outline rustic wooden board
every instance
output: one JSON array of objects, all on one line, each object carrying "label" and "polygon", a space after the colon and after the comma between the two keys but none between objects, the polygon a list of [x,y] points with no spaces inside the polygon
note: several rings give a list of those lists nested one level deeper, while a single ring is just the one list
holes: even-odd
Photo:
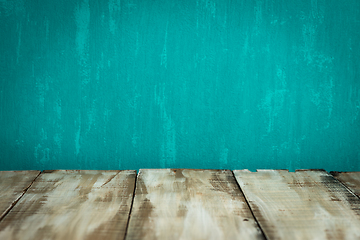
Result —
[{"label": "rustic wooden board", "polygon": [[246,198],[249,202],[255,216],[268,239],[360,239],[360,200],[327,172],[323,171],[303,171],[293,172],[270,170],[254,172],[244,171],[234,171],[237,180],[243,191]]},{"label": "rustic wooden board", "polygon": [[231,171],[215,170],[182,170],[161,169],[157,170],[140,170],[137,181],[135,196],[126,239],[212,239],[263,239],[263,236],[249,209],[247,204],[235,180]]},{"label": "rustic wooden board", "polygon": [[359,197],[360,197],[360,172],[331,172],[331,173],[334,177],[340,181],[353,192]]},{"label": "rustic wooden board", "polygon": [[17,202],[23,195],[24,193],[35,179],[40,173],[40,171],[0,171],[0,221],[7,213]]},{"label": "rustic wooden board", "polygon": [[18,203],[0,223],[0,239],[112,239],[123,239],[125,233],[135,185],[136,171],[54,171],[50,173],[42,173],[37,179]]}]

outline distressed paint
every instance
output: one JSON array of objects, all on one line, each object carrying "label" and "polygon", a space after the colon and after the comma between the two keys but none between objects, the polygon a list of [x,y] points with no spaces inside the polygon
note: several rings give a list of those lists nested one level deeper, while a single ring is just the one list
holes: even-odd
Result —
[{"label": "distressed paint", "polygon": [[165,0],[155,1],[128,0],[24,1],[0,0],[0,7],[0,46],[0,170],[41,169],[129,169],[166,167],[251,169],[262,168],[323,168],[327,170],[360,171],[360,32],[360,1],[350,0],[345,2],[316,0],[296,1],[270,0],[247,0],[225,1],[218,0],[174,1]]}]

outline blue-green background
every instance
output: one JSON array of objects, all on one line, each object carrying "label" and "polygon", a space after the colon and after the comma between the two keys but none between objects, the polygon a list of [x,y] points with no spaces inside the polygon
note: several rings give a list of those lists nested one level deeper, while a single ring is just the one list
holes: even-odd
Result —
[{"label": "blue-green background", "polygon": [[284,168],[292,170],[302,168],[323,168],[327,170],[360,171],[360,0],[93,0],[0,0],[0,169],[128,169],[172,167],[177,168],[226,168],[231,169]]}]

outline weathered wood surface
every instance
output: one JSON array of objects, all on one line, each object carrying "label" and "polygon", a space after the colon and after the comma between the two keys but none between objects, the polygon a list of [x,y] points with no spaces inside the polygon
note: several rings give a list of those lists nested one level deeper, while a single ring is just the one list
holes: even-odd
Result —
[{"label": "weathered wood surface", "polygon": [[360,172],[331,172],[331,173],[334,177],[340,181],[353,192],[359,197],[360,197]]},{"label": "weathered wood surface", "polygon": [[0,239],[102,239],[123,239],[125,233],[135,185],[136,171],[54,171],[50,173],[42,173],[15,206],[0,223]]},{"label": "weathered wood surface", "polygon": [[323,171],[303,171],[293,172],[270,170],[252,172],[244,171],[234,171],[237,180],[243,191],[245,196],[249,202],[255,216],[268,239],[360,239],[360,200],[327,172]]},{"label": "weathered wood surface", "polygon": [[40,171],[0,171],[0,221],[6,214],[23,195],[26,190],[40,173]]},{"label": "weathered wood surface", "polygon": [[157,170],[140,170],[137,181],[134,201],[126,239],[187,239],[262,239],[263,236],[256,223],[241,192],[238,187],[231,171],[215,170],[182,170],[161,169]]}]

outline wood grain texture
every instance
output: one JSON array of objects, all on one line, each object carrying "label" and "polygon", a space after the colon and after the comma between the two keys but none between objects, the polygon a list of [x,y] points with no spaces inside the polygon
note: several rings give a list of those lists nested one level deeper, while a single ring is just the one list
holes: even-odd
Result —
[{"label": "wood grain texture", "polygon": [[0,219],[2,219],[5,215],[21,197],[34,180],[40,173],[40,171],[0,171]]},{"label": "wood grain texture", "polygon": [[238,187],[231,171],[213,170],[179,170],[164,169],[160,170],[140,170],[137,181],[135,196],[126,239],[201,239],[263,239],[263,236],[256,223],[241,192]]},{"label": "wood grain texture", "polygon": [[359,197],[360,197],[360,172],[331,172],[331,173],[334,177],[340,181],[353,192]]},{"label": "wood grain texture", "polygon": [[234,171],[235,176],[245,195],[263,231],[268,239],[360,239],[360,200],[327,172],[323,171],[305,171],[291,172],[276,170],[267,170],[255,172],[243,171]]},{"label": "wood grain texture", "polygon": [[134,189],[136,175],[135,171],[54,171],[49,173],[42,173],[32,185],[24,196],[3,220],[0,224],[0,239],[118,239],[123,239],[125,232]]}]

